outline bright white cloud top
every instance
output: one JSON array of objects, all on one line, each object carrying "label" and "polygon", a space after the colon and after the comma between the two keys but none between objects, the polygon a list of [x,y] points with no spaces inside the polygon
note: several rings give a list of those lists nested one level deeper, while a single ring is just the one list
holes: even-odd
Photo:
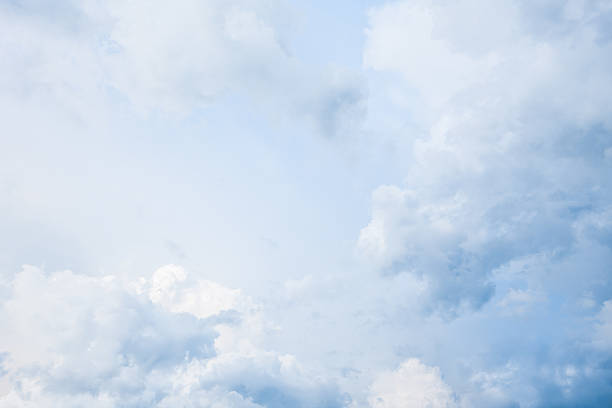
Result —
[{"label": "bright white cloud top", "polygon": [[0,407],[184,407],[217,408],[606,407],[612,402],[612,2],[600,0],[526,1],[351,1],[302,3],[282,0],[180,1],[12,1],[0,4],[0,100],[3,127],[0,146]]}]

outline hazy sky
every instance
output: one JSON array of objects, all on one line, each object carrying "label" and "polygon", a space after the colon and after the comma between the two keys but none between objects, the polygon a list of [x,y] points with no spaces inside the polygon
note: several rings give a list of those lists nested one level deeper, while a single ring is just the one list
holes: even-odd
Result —
[{"label": "hazy sky", "polygon": [[403,1],[163,0],[0,0],[0,408],[93,407],[219,408],[612,407],[612,2],[608,0],[407,0]]}]

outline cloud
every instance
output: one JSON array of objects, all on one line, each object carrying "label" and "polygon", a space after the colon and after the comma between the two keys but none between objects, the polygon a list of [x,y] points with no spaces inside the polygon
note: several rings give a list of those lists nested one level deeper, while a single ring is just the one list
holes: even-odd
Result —
[{"label": "cloud", "polygon": [[[107,10],[115,22],[108,34],[108,40],[116,51],[104,56],[112,74],[112,83],[138,105],[146,109],[155,108],[179,111],[208,103],[228,88],[247,86],[248,82],[270,81],[280,73],[276,71],[287,58],[281,46],[273,16],[263,14],[267,5],[263,2],[248,2],[238,1],[228,2],[210,1],[206,2],[189,1],[171,5],[164,2],[129,3],[115,2]],[[270,2],[271,8],[277,7],[281,2]]]},{"label": "cloud", "polygon": [[505,313],[512,315],[520,315],[525,313],[537,303],[545,301],[545,297],[543,295],[531,290],[524,290],[511,288],[497,304]]},{"label": "cloud", "polygon": [[[66,271],[49,274],[29,265],[16,275],[10,286],[10,294],[1,304],[0,317],[5,333],[1,340],[4,391],[0,398],[0,405],[13,407],[78,406],[110,407],[120,405],[166,407],[180,405],[196,407],[281,407],[289,405],[309,407],[342,406],[344,398],[333,384],[325,382],[298,363],[294,357],[226,340],[234,336],[245,336],[247,342],[257,337],[257,332],[248,333],[253,313],[243,311],[239,292],[208,282],[196,282],[194,287],[174,289],[174,285],[187,279],[187,274],[178,266],[169,265],[158,270],[150,281],[124,282],[112,276],[90,277]],[[223,312],[233,311],[237,318]]]},{"label": "cloud", "polygon": [[237,310],[244,312],[243,308],[238,308],[242,297],[240,291],[226,288],[213,282],[200,280],[195,282],[187,281],[187,274],[182,267],[174,265],[168,265],[155,271],[148,289],[149,298],[153,303],[160,304],[166,309],[176,313],[189,313],[199,318],[204,318],[212,316],[224,311]]},{"label": "cloud", "polygon": [[130,107],[144,114],[170,114],[182,117],[208,107],[228,95],[245,96],[272,117],[289,114],[311,123],[316,131],[328,136],[347,131],[363,112],[366,93],[362,79],[355,73],[327,66],[309,67],[289,52],[289,45],[297,12],[282,0],[189,1],[171,5],[163,1],[143,2],[62,2],[47,8],[41,2],[23,1],[11,2],[0,7],[0,19],[3,23],[0,51],[9,63],[3,67],[3,78],[12,80],[0,82],[0,86],[14,97],[30,101],[42,98],[88,121],[112,107]]},{"label": "cloud", "polygon": [[[386,101],[406,123],[396,142],[407,168],[402,182],[380,184],[372,193],[370,221],[361,230],[356,247],[361,259],[386,280],[408,275],[423,283],[424,292],[417,294],[422,321],[407,323],[406,353],[438,366],[462,407],[494,407],[605,406],[611,401],[607,306],[612,294],[609,271],[612,264],[609,215],[612,199],[611,170],[608,150],[612,144],[610,91],[612,86],[612,47],[606,22],[611,12],[608,2],[540,2],[502,1],[494,4],[469,0],[454,2],[412,1],[393,2],[370,9],[363,64],[389,90]],[[405,297],[415,297],[414,292],[406,288]]]},{"label": "cloud", "polygon": [[[610,43],[598,40],[601,28],[595,20],[610,11],[599,3],[560,10],[554,5],[538,7],[524,2],[502,2],[493,9],[481,2],[464,1],[451,4],[424,1],[391,3],[371,10],[364,57],[365,66],[376,70],[401,75],[406,88],[415,90],[411,112],[417,131],[404,136],[412,142],[405,158],[410,164],[403,186],[379,186],[372,195],[372,221],[360,231],[359,250],[375,267],[387,273],[414,273],[429,284],[432,308],[454,315],[468,308],[480,308],[493,296],[496,283],[491,272],[515,260],[539,254],[549,254],[550,267],[576,251],[589,251],[596,234],[600,244],[607,240],[606,232],[585,234],[581,226],[609,210],[612,194],[609,178],[610,165],[605,153],[611,142],[610,103],[612,57]],[[536,10],[545,14],[550,29],[545,32],[528,19]],[[594,286],[598,271],[583,277]]]},{"label": "cloud", "polygon": [[[0,257],[5,264],[26,261],[68,266],[79,272],[5,269],[0,290],[0,406],[307,407],[389,407],[402,406],[520,407],[611,406],[612,397],[610,332],[612,243],[612,104],[611,9],[607,1],[397,1],[370,8],[364,45],[358,37],[343,52],[364,46],[362,72],[304,59],[293,46],[300,6],[273,0],[188,1],[170,5],[162,1],[58,2],[53,7],[39,1],[17,0],[0,4],[0,100],[7,127],[2,174],[4,240],[9,247]],[[329,138],[359,132],[353,141],[336,145],[351,158],[320,141],[280,138],[256,117],[261,112],[301,135],[303,124]],[[138,280],[133,274],[167,262],[168,253],[188,265],[209,264],[207,280],[176,265],[167,265]],[[331,22],[317,34],[322,41],[346,27]],[[259,237],[273,237],[280,251],[261,251]],[[360,18],[336,4],[337,11],[360,31]],[[117,276],[90,276],[99,269],[117,271]],[[351,259],[351,245],[356,238],[359,257]],[[210,279],[222,275],[233,289]],[[370,191],[371,215],[365,213]]]},{"label": "cloud", "polygon": [[401,364],[397,370],[380,374],[371,386],[369,402],[372,408],[447,408],[456,407],[455,399],[450,388],[442,379],[438,368],[425,366],[417,359],[409,359]]},{"label": "cloud", "polygon": [[597,348],[609,351],[612,350],[612,300],[608,300],[603,303],[603,305],[597,316],[597,322],[595,328],[593,345]]}]

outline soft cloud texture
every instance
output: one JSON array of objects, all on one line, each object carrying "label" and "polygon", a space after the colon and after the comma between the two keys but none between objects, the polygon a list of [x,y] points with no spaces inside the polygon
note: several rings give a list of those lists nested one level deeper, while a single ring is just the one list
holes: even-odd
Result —
[{"label": "soft cloud texture", "polygon": [[374,408],[401,408],[415,407],[448,408],[456,406],[451,390],[440,377],[439,369],[426,366],[416,359],[411,359],[402,363],[400,367],[395,371],[381,374],[371,387],[370,405]]},{"label": "soft cloud texture", "polygon": [[[394,3],[372,11],[365,53],[365,65],[380,70],[390,70],[402,75],[408,86],[418,92],[417,98],[431,107],[427,116],[417,119],[422,132],[413,135],[410,170],[403,187],[382,186],[373,193],[373,219],[361,233],[359,244],[362,251],[382,268],[392,272],[411,271],[423,276],[429,283],[433,296],[442,307],[453,310],[463,304],[478,308],[490,299],[495,288],[490,273],[516,259],[542,254],[556,254],[553,259],[560,259],[578,249],[591,250],[577,226],[609,210],[611,189],[609,183],[610,163],[604,156],[610,142],[610,104],[605,102],[610,84],[610,44],[600,40],[602,28],[587,14],[595,12],[591,5],[567,3],[562,11],[551,5],[542,9],[556,15],[555,31],[543,33],[526,18],[534,14],[532,6],[518,2],[501,2],[495,12],[474,2],[466,1],[451,5],[423,2]],[[485,26],[469,23],[476,15],[489,22]],[[591,270],[585,278],[595,284],[599,272]],[[401,24],[412,19],[420,24]],[[607,244],[596,238],[593,245]],[[479,41],[481,29],[488,33]]]},{"label": "soft cloud texture", "polygon": [[[612,141],[610,92],[612,65],[608,28],[601,23],[611,15],[608,2],[498,2],[494,4],[473,1],[447,2],[394,2],[371,10],[364,56],[364,66],[386,75],[399,91],[389,93],[392,104],[402,106],[409,118],[403,141],[408,171],[402,185],[382,185],[373,191],[371,221],[359,232],[358,249],[361,257],[384,276],[410,274],[424,283],[427,293],[419,295],[422,313],[474,327],[508,325],[501,332],[519,331],[533,338],[512,347],[510,338],[488,339],[497,354],[477,357],[468,344],[452,357],[469,361],[471,383],[454,378],[449,380],[464,406],[594,406],[610,404],[611,387],[601,385],[609,382],[606,305],[612,294],[609,277],[612,258],[607,220],[612,200],[611,169],[606,153]],[[467,363],[450,364],[453,369],[436,359],[448,373]],[[476,340],[464,330],[454,332]],[[409,288],[405,296],[416,296]]]},{"label": "soft cloud texture", "polygon": [[243,1],[210,1],[185,1],[172,5],[162,1],[148,2],[65,2],[57,7],[47,7],[31,1],[16,1],[0,6],[0,18],[3,23],[1,49],[8,62],[1,88],[13,96],[29,100],[43,98],[91,121],[89,109],[85,109],[83,102],[100,104],[105,101],[117,105],[126,104],[145,114],[154,113],[188,115],[194,111],[205,108],[226,95],[247,96],[251,102],[274,117],[279,109],[283,115],[293,115],[311,123],[316,131],[330,137],[350,129],[362,113],[366,91],[358,74],[330,66],[310,67],[291,55],[287,45],[298,17],[290,5],[281,0]]},{"label": "soft cloud texture", "polygon": [[599,407],[612,405],[612,280],[612,40],[610,2],[594,0],[529,1],[351,1],[297,3],[279,0],[133,1],[14,1],[0,4],[0,104],[4,130],[0,136],[0,386],[0,407],[330,407],[365,408],[426,407]]},{"label": "soft cloud texture", "polygon": [[[309,407],[334,407],[343,405],[343,398],[333,385],[325,383],[307,373],[293,357],[259,349],[248,341],[257,338],[257,333],[247,330],[254,325],[252,316],[233,308],[238,296],[237,292],[209,282],[196,283],[196,288],[178,292],[178,297],[159,298],[160,290],[169,290],[175,278],[186,278],[186,272],[179,267],[171,265],[157,270],[150,282],[125,283],[112,276],[93,278],[66,271],[49,274],[29,266],[15,276],[0,310],[3,333],[0,347],[7,356],[3,361],[3,391],[0,401],[2,407],[91,406],[99,407],[130,406],[255,407],[283,407],[289,405]],[[149,291],[140,293],[143,285],[150,287]],[[190,299],[198,299],[200,303],[188,303]]]}]

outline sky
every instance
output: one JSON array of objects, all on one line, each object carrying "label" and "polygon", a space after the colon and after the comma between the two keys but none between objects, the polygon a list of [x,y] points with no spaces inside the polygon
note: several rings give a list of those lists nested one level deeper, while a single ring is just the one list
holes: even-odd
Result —
[{"label": "sky", "polygon": [[59,0],[0,0],[0,408],[90,407],[95,408],[437,408],[612,407],[612,2],[605,0],[349,0],[300,2],[293,0]]}]

